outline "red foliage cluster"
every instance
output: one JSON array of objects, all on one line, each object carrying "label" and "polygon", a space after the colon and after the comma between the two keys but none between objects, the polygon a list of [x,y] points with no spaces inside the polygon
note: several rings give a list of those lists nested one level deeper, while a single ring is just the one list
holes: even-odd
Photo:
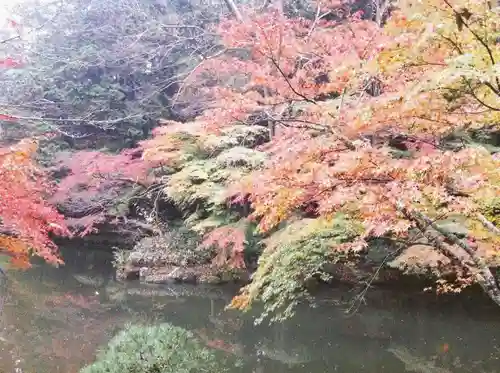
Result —
[{"label": "red foliage cluster", "polygon": [[[317,2],[317,18],[288,17],[276,10],[248,11],[241,17],[223,20],[217,30],[227,53],[219,53],[205,60],[185,85],[205,94],[211,101],[204,112],[191,123],[170,123],[163,132],[174,132],[179,126],[206,134],[234,124],[267,125],[273,141],[259,148],[268,155],[265,166],[229,186],[227,196],[235,202],[250,201],[251,218],[259,223],[260,233],[270,234],[282,224],[301,218],[304,214],[328,221],[340,214],[359,224],[357,240],[332,247],[332,252],[358,251],[367,247],[369,238],[387,236],[410,245],[423,235],[440,255],[450,258],[456,274],[466,272],[463,284],[477,281],[499,305],[500,292],[490,271],[473,247],[434,224],[436,220],[463,218],[471,233],[483,247],[491,247],[494,255],[498,254],[500,238],[498,228],[482,216],[483,207],[498,204],[500,175],[497,155],[493,157],[486,147],[449,144],[449,135],[460,136],[473,129],[487,132],[498,127],[500,88],[497,69],[500,44],[485,35],[498,32],[498,15],[484,3],[457,0],[460,5],[444,0],[401,1],[385,25],[361,18],[359,13],[349,14],[343,4]],[[215,229],[207,238],[207,244],[218,243],[225,259],[230,246],[237,259],[243,244],[235,244],[235,238],[245,239],[231,227]],[[322,14],[331,14],[333,5],[338,5],[338,20],[327,20]],[[474,14],[472,19],[461,18],[460,6]],[[440,234],[437,238],[428,234],[429,225]]]},{"label": "red foliage cluster", "polygon": [[0,121],[17,121],[17,118],[13,116],[5,114],[0,114]]},{"label": "red foliage cluster", "polygon": [[37,165],[32,158],[37,146],[36,142],[31,140],[24,140],[10,148],[0,150],[0,247],[11,256],[16,264],[23,266],[28,265],[30,253],[36,255],[51,263],[58,264],[62,262],[57,254],[56,247],[50,238],[50,234],[65,235],[70,234],[65,224],[64,217],[46,202],[47,194],[54,190],[54,186],[49,180],[46,174]]},{"label": "red foliage cluster", "polygon": [[[361,19],[359,14],[346,15],[342,21],[311,20],[284,17],[277,12],[247,14],[245,22],[230,18],[220,24],[219,33],[227,49],[246,49],[251,58],[221,56],[208,60],[194,77],[199,80],[191,84],[203,85],[207,76],[218,79],[220,84],[205,89],[215,101],[196,122],[212,128],[230,125],[236,121],[248,123],[256,111],[265,112],[279,129],[272,142],[261,149],[271,156],[265,171],[255,173],[236,187],[243,196],[249,196],[261,229],[267,231],[294,214],[299,207],[315,204],[318,215],[329,216],[341,210],[361,219],[366,227],[365,236],[382,235],[389,231],[397,234],[406,232],[412,223],[400,215],[396,205],[427,208],[438,205],[447,206],[445,210],[468,214],[474,207],[471,198],[458,197],[452,190],[472,191],[490,187],[494,175],[481,168],[491,167],[491,157],[488,153],[469,148],[459,152],[442,150],[437,144],[441,135],[464,127],[464,113],[481,110],[481,102],[461,101],[460,109],[447,107],[438,88],[416,94],[412,102],[406,102],[405,97],[413,92],[423,73],[431,80],[435,72],[444,70],[444,57],[451,54],[450,50],[437,43],[426,48],[428,66],[400,64],[384,60],[386,55],[410,48],[420,37],[415,27],[428,27],[421,23],[410,24],[398,12],[387,30],[371,21]],[[389,143],[394,136],[404,136],[412,157],[396,158]],[[234,84],[234,75],[242,78],[242,84]],[[383,63],[395,65],[390,72]],[[392,36],[393,28],[400,31],[400,35]]]},{"label": "red foliage cluster", "polygon": [[105,220],[105,216],[109,207],[116,203],[124,186],[147,183],[147,171],[151,168],[149,164],[140,159],[140,150],[126,150],[118,155],[107,154],[99,151],[81,151],[74,153],[60,153],[56,159],[57,166],[69,170],[69,174],[61,180],[56,191],[50,201],[54,204],[69,205],[74,214],[69,213],[68,222],[72,228],[80,230],[79,236],[83,236],[95,231],[95,225]]},{"label": "red foliage cluster", "polygon": [[[317,99],[342,92],[347,86],[351,86],[359,79],[358,74],[364,64],[375,56],[379,45],[383,44],[387,39],[378,26],[372,22],[360,19],[360,13],[345,16],[342,22],[322,20],[315,21],[299,18],[285,18],[277,12],[254,13],[247,15],[248,20],[243,23],[233,19],[228,19],[220,24],[218,31],[227,49],[245,49],[249,51],[251,59],[240,59],[229,54],[208,60],[201,66],[198,73],[192,76],[192,85],[199,86],[213,98],[213,102],[198,120],[212,128],[229,125],[237,121],[246,122],[256,110],[269,112],[274,114],[292,102],[312,103]],[[290,122],[290,118],[281,118],[283,127],[291,126],[295,127],[310,123],[318,123],[323,119],[320,112],[315,113],[308,110],[307,116]],[[218,86],[205,88],[206,78],[219,81]],[[243,80],[237,85],[233,84],[235,75]]]},{"label": "red foliage cluster", "polygon": [[63,194],[76,189],[86,188],[87,189],[98,189],[102,187],[109,187],[111,183],[123,182],[136,183],[143,181],[147,174],[149,165],[142,161],[140,155],[140,150],[135,149],[133,150],[125,150],[118,155],[108,154],[98,151],[81,151],[74,153],[60,153],[55,160],[59,166],[66,168],[70,170],[70,174],[59,183],[58,192]]},{"label": "red foliage cluster", "polygon": [[221,266],[227,264],[234,268],[245,268],[244,253],[245,234],[241,229],[230,227],[220,227],[222,228],[215,229],[206,235],[203,242],[203,246],[208,248],[215,244],[220,249],[217,256],[214,260],[215,263]]}]

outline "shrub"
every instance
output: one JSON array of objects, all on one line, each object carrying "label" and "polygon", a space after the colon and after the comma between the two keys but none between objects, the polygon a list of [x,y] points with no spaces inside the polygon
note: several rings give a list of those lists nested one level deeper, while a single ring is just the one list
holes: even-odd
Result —
[{"label": "shrub", "polygon": [[216,359],[215,354],[206,348],[194,338],[193,334],[186,330],[167,323],[153,326],[130,325],[111,340],[106,349],[101,352],[93,364],[81,370],[81,373],[160,373],[219,372],[223,371]]}]

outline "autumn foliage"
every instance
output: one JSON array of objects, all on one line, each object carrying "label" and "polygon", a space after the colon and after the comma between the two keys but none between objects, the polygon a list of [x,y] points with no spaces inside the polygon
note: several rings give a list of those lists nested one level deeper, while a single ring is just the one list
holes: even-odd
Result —
[{"label": "autumn foliage", "polygon": [[[490,2],[477,0],[401,0],[370,19],[347,1],[316,1],[317,11],[312,17],[290,16],[274,8],[240,9],[241,15],[229,17],[214,27],[222,45],[220,51],[204,58],[182,84],[174,101],[186,102],[202,97],[206,109],[196,119],[186,122],[165,121],[150,140],[142,142],[136,152],[113,157],[96,152],[81,153],[72,160],[72,174],[60,184],[60,192],[75,188],[85,179],[96,188],[114,180],[135,181],[151,167],[160,167],[156,199],[167,198],[185,212],[185,223],[205,236],[204,247],[219,247],[216,263],[245,267],[245,253],[255,240],[265,246],[251,284],[233,302],[234,308],[248,308],[254,301],[263,300],[288,310],[284,300],[292,302],[296,293],[303,294],[303,283],[314,276],[326,280],[323,269],[326,263],[357,258],[367,253],[374,238],[388,238],[397,248],[389,255],[396,256],[422,242],[448,262],[439,261],[438,275],[453,272],[455,284],[441,278],[436,283],[439,291],[456,291],[477,283],[500,306],[500,289],[487,261],[499,254],[500,158],[476,138],[498,133],[500,120],[500,15]],[[6,152],[3,169],[11,182],[5,184],[1,222],[16,233],[7,239],[27,245],[9,249],[25,253],[24,247],[34,247],[37,254],[50,259],[49,227],[62,227],[60,216],[45,208],[30,209],[26,206],[44,206],[42,196],[48,185],[32,178],[38,170],[29,157],[34,148]],[[458,218],[467,231],[463,236],[442,228],[441,221]],[[39,211],[37,217],[18,214],[21,199],[26,207],[20,211]],[[420,252],[420,261],[428,259]],[[390,2],[372,1],[380,5]]]},{"label": "autumn foliage", "polygon": [[33,158],[37,148],[36,140],[28,139],[20,142],[9,148],[0,149],[0,245],[2,252],[8,254],[16,265],[23,267],[29,265],[29,260],[32,255],[38,256],[50,263],[55,264],[61,263],[55,244],[51,240],[50,234],[65,235],[69,234],[64,221],[64,217],[46,202],[46,198],[53,188],[46,175]]},{"label": "autumn foliage", "polygon": [[[30,267],[30,256],[37,256],[54,265],[62,263],[55,245],[52,240],[51,234],[66,236],[71,235],[65,224],[64,217],[60,214],[47,202],[47,198],[54,190],[54,186],[50,181],[45,171],[37,164],[35,157],[38,146],[38,139],[25,139],[13,145],[0,148],[0,253],[8,255],[13,265],[17,267]],[[22,67],[24,63],[19,59],[8,56],[0,60],[0,69],[13,69]],[[5,127],[20,120],[17,116],[4,113],[0,113],[0,120]],[[21,26],[15,21],[8,19],[7,23],[9,27],[15,29],[17,35],[21,35]],[[17,39],[17,36],[1,41],[5,43]]]},{"label": "autumn foliage", "polygon": [[[291,216],[298,207],[315,202],[318,215],[326,216],[341,211],[357,215],[365,221],[365,235],[382,235],[387,232],[406,233],[411,224],[398,211],[397,204],[426,210],[445,205],[445,210],[468,213],[475,209],[474,201],[485,193],[493,196],[496,192],[497,165],[489,153],[482,149],[467,148],[457,151],[446,150],[438,143],[443,135],[498,121],[497,108],[488,108],[498,103],[498,89],[495,82],[497,65],[486,60],[482,66],[475,65],[477,77],[467,78],[464,84],[457,66],[461,59],[488,56],[488,51],[472,36],[460,36],[456,42],[445,42],[453,33],[454,17],[440,27],[445,30],[442,35],[433,34],[431,18],[453,15],[453,9],[443,2],[439,12],[423,8],[420,16],[408,21],[402,10],[394,13],[390,22],[381,30],[374,22],[361,20],[356,14],[341,22],[322,22],[312,30],[312,22],[299,19],[281,19],[276,14],[252,15],[247,25],[233,20],[221,25],[221,33],[228,48],[249,48],[252,58],[249,62],[221,57],[208,62],[204,69],[218,75],[245,73],[249,78],[244,88],[218,87],[211,92],[223,106],[206,110],[201,120],[210,125],[224,126],[235,120],[248,121],[255,110],[265,110],[268,117],[278,128],[278,134],[266,150],[273,155],[266,170],[249,176],[241,185],[241,195],[249,195],[254,207],[253,216],[260,219],[260,228],[267,231]],[[411,157],[395,158],[389,142],[396,136],[401,138],[401,147],[411,152]],[[495,26],[495,17],[478,10],[478,23]],[[368,93],[366,87],[371,82],[377,82],[382,94]],[[458,97],[451,102],[444,95],[446,89],[457,90]],[[463,84],[474,85],[474,92],[459,92]],[[258,84],[270,93],[263,96],[254,90]],[[333,100],[319,100],[323,93],[338,97]],[[315,81],[321,74],[326,74],[325,83]],[[300,112],[294,115],[275,113],[294,110]],[[467,197],[457,197],[457,191],[466,193]],[[413,5],[408,16],[417,11]],[[285,101],[284,107],[274,109]]]},{"label": "autumn foliage", "polygon": [[[226,52],[209,57],[191,76],[179,94],[204,93],[209,101],[206,110],[192,123],[169,123],[157,136],[156,144],[170,141],[173,133],[215,134],[236,123],[269,127],[272,140],[257,149],[267,155],[265,166],[227,185],[226,197],[230,204],[250,204],[250,214],[241,221],[257,221],[259,234],[271,236],[282,227],[306,216],[328,221],[341,215],[356,223],[357,237],[349,241],[332,243],[331,252],[341,254],[366,252],[370,238],[387,237],[404,243],[400,251],[424,237],[429,245],[450,260],[450,266],[457,274],[458,288],[478,282],[496,302],[500,303],[500,293],[496,281],[476,249],[487,246],[489,255],[496,255],[500,248],[499,228],[484,216],[484,207],[497,204],[500,197],[500,162],[489,150],[471,140],[471,134],[498,132],[500,120],[499,43],[500,15],[487,1],[405,0],[397,3],[385,25],[364,18],[361,13],[349,13],[347,4],[318,2],[316,19],[286,17],[276,10],[257,11],[245,9],[243,20],[232,18],[223,21],[217,29]],[[245,308],[255,300],[269,295],[269,280],[274,266],[263,255],[253,281],[235,301],[234,307]],[[465,240],[439,228],[434,222],[457,216],[464,218],[469,232]],[[241,251],[243,235],[222,235],[228,228],[223,226],[208,234],[208,243],[218,239],[226,251],[229,239],[234,239],[235,256]],[[145,154],[160,155],[152,147]]]},{"label": "autumn foliage", "polygon": [[58,183],[56,189],[49,199],[50,203],[57,206],[70,206],[71,211],[66,212],[67,221],[73,232],[81,237],[97,232],[97,226],[107,220],[110,208],[119,204],[124,194],[122,190],[131,185],[145,185],[148,181],[148,170],[153,164],[144,162],[136,154],[137,150],[125,150],[118,154],[109,154],[98,151],[81,151],[76,152],[60,152],[53,160],[54,168],[67,171],[67,175]]}]

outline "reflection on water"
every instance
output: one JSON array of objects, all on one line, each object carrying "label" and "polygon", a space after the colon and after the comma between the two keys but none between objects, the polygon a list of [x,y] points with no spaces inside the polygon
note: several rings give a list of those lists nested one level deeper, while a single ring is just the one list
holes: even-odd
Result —
[{"label": "reflection on water", "polygon": [[0,373],[73,373],[94,360],[97,347],[102,346],[128,322],[154,323],[166,321],[191,331],[209,347],[240,358],[244,361],[243,373],[315,372],[397,373],[408,372],[437,373],[462,372],[489,373],[498,372],[500,365],[500,350],[496,335],[500,329],[500,313],[496,308],[476,305],[467,309],[458,302],[443,304],[425,303],[410,299],[397,302],[392,294],[374,290],[371,292],[372,300],[356,314],[348,317],[335,304],[334,291],[316,308],[302,307],[294,319],[284,324],[255,326],[251,316],[223,310],[231,297],[229,289],[180,286],[146,286],[135,283],[121,284],[106,276],[99,275],[110,269],[93,266],[90,271],[84,260],[69,261],[67,266],[58,269],[40,266],[25,272],[9,272],[7,281],[0,284],[2,290],[0,328]]}]

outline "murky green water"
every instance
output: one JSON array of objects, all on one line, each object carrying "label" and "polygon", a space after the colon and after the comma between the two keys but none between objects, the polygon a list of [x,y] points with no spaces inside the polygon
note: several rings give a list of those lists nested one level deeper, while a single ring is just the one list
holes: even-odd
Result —
[{"label": "murky green water", "polygon": [[9,272],[8,280],[2,284],[0,335],[0,373],[72,373],[93,360],[98,347],[103,345],[128,322],[155,323],[165,321],[192,331],[209,347],[240,357],[244,364],[243,370],[248,373],[311,372],[388,373],[411,372],[433,373],[464,372],[484,373],[500,372],[500,310],[477,301],[437,303],[413,299],[395,300],[394,294],[377,290],[372,291],[367,303],[354,315],[347,317],[342,308],[334,305],[342,293],[333,291],[314,309],[305,306],[300,309],[295,319],[283,324],[254,326],[252,316],[223,310],[233,294],[229,289],[180,286],[144,286],[136,283],[120,284],[101,274],[109,272],[109,264],[92,255],[73,255],[67,259],[67,266],[58,269],[40,266],[25,272]]}]

